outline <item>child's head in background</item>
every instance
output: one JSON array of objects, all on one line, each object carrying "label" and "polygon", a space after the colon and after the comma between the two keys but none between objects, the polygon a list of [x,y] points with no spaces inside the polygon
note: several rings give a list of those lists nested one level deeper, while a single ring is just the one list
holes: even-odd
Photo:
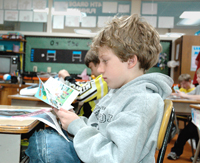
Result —
[{"label": "child's head in background", "polygon": [[[104,77],[105,75],[106,81],[109,85],[108,81],[113,85],[113,88],[118,88],[125,84],[131,80],[145,73],[145,71],[152,67],[157,63],[159,55],[162,49],[160,42],[159,35],[157,31],[149,24],[141,18],[136,14],[130,16],[114,17],[111,22],[106,25],[93,40],[91,47],[92,50],[96,51],[98,55],[100,60],[99,69]],[[115,55],[121,63],[121,65],[116,59],[112,59],[113,55]],[[113,62],[117,62],[120,64],[112,64],[112,66],[108,65]],[[120,83],[116,85],[112,84],[114,81]],[[124,78],[124,80],[118,81],[117,78]]]},{"label": "child's head in background", "polygon": [[99,63],[100,63],[98,56],[95,51],[93,51],[90,49],[87,53],[84,59],[84,61],[87,67],[91,69],[91,75],[94,75],[96,77],[100,75],[101,74],[97,71]]},{"label": "child's head in background", "polygon": [[181,88],[183,88],[187,90],[191,88],[191,76],[188,74],[181,74],[178,79],[178,80],[180,84]]}]

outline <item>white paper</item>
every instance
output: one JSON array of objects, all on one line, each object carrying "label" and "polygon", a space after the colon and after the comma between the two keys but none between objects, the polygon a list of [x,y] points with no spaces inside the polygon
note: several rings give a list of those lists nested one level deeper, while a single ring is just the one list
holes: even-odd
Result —
[{"label": "white paper", "polygon": [[17,0],[4,0],[4,9],[17,9]]},{"label": "white paper", "polygon": [[145,18],[147,22],[153,26],[153,27],[157,27],[157,17],[155,16],[143,16],[143,18]]},{"label": "white paper", "polygon": [[180,44],[177,44],[176,47],[176,55],[175,60],[178,60],[179,56],[179,52]]},{"label": "white paper", "polygon": [[103,2],[102,11],[102,13],[117,13],[117,7],[118,3],[116,2]]},{"label": "white paper", "polygon": [[174,28],[174,17],[159,17],[158,20],[158,28]]},{"label": "white paper", "polygon": [[96,16],[86,16],[88,17],[83,17],[82,19],[81,26],[84,27],[96,27]]},{"label": "white paper", "polygon": [[200,53],[200,46],[192,46],[191,59],[191,64],[190,71],[196,71],[197,65],[195,64],[196,56],[197,58],[199,51]]},{"label": "white paper", "polygon": [[98,24],[97,22],[98,27],[104,27],[111,19],[112,21],[112,17],[106,16],[99,16],[98,19]]},{"label": "white paper", "polygon": [[4,10],[0,10],[0,24],[4,24]]},{"label": "white paper", "polygon": [[18,21],[18,11],[14,10],[5,10],[5,20],[8,21]]},{"label": "white paper", "polygon": [[56,1],[55,3],[54,1],[54,10],[57,11],[67,11],[68,5],[68,3],[66,2],[60,2]]},{"label": "white paper", "polygon": [[18,9],[21,10],[31,10],[32,8],[32,0],[18,0]]},{"label": "white paper", "polygon": [[125,5],[119,4],[118,7],[118,13],[129,13],[130,11],[130,5]]},{"label": "white paper", "polygon": [[35,107],[31,109],[20,109],[16,108],[14,109],[0,109],[0,119],[15,120],[21,120],[19,121],[28,120],[38,120],[44,123],[53,128],[68,141],[69,141],[65,135],[64,134],[59,124],[58,125],[57,117],[49,111],[53,110],[49,107],[40,108],[42,107],[38,107],[41,109],[33,109],[37,107]]},{"label": "white paper", "polygon": [[33,9],[45,9],[47,5],[47,4],[46,0],[33,0]]},{"label": "white paper", "polygon": [[24,22],[32,22],[33,18],[33,12],[31,11],[19,11],[19,21]]},{"label": "white paper", "polygon": [[34,12],[34,14],[33,21],[36,22],[47,22],[47,13],[43,12]]},{"label": "white paper", "polygon": [[65,18],[65,26],[70,27],[79,27],[80,25],[80,16],[70,16],[66,15]]},{"label": "white paper", "polygon": [[53,29],[64,29],[64,15],[54,15],[53,18]]},{"label": "white paper", "polygon": [[3,0],[0,0],[0,9],[3,9]]},{"label": "white paper", "polygon": [[154,14],[157,14],[157,3],[142,3],[142,14],[152,14],[150,15]]}]

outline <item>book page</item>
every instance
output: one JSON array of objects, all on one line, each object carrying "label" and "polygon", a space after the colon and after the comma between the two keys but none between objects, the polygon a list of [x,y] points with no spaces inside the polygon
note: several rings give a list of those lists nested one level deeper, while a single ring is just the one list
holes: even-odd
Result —
[{"label": "book page", "polygon": [[79,93],[79,92],[63,83],[51,77],[45,82],[45,85],[39,78],[40,84],[39,82],[39,87],[37,92],[35,95],[35,97],[58,109],[59,109],[62,107],[65,109],[69,110],[73,108],[71,105],[71,103],[75,100]]},{"label": "book page", "polygon": [[53,128],[62,136],[69,142],[69,141],[63,132],[57,120],[55,115],[51,113],[52,108],[45,108],[47,107],[40,109],[11,109],[3,110],[5,109],[0,109],[0,119],[10,119],[21,120],[36,119],[48,125]]}]

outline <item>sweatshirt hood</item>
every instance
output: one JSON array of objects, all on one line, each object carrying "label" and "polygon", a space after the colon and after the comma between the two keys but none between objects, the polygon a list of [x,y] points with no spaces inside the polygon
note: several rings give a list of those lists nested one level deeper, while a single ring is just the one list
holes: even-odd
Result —
[{"label": "sweatshirt hood", "polygon": [[[174,83],[172,78],[164,74],[160,73],[149,73],[140,76],[136,78],[122,87],[126,88],[125,87],[129,88],[129,86],[133,84],[136,89],[134,90],[139,92],[143,91],[152,92],[160,94],[160,96],[164,99],[169,96],[172,92],[172,88],[171,90],[173,83]],[[139,91],[137,88],[137,87],[141,89]],[[137,86],[141,85],[140,86],[140,87]]]}]

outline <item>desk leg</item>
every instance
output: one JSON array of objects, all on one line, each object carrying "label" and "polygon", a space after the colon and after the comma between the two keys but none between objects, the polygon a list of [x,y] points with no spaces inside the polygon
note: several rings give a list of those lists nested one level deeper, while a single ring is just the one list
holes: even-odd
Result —
[{"label": "desk leg", "polygon": [[20,161],[20,153],[21,139],[21,135],[19,134],[0,134],[0,152],[1,150],[0,155],[1,161],[5,163],[19,163]]},{"label": "desk leg", "polygon": [[[196,163],[196,161],[198,157],[200,149],[200,140],[199,138],[197,147],[194,158],[193,163]],[[197,126],[197,130],[199,137],[200,138],[200,131]]]}]

